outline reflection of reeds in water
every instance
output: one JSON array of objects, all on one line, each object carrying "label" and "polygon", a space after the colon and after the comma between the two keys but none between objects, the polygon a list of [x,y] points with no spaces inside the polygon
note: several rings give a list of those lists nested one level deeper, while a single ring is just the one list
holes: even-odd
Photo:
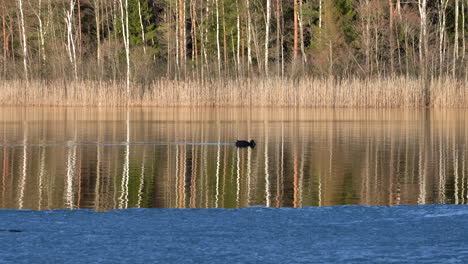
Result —
[{"label": "reflection of reeds in water", "polygon": [[[93,208],[99,210],[133,207],[178,207],[182,208],[217,207],[239,207],[255,205],[302,207],[343,204],[384,204],[467,203],[466,150],[467,130],[462,116],[446,117],[448,113],[435,111],[429,116],[418,112],[414,116],[404,113],[392,118],[382,111],[383,122],[371,114],[346,120],[344,113],[339,110],[317,114],[310,110],[299,110],[295,113],[284,111],[282,121],[278,114],[262,116],[260,111],[257,120],[228,122],[220,121],[200,121],[207,115],[194,111],[192,119],[179,122],[163,121],[151,122],[140,119],[138,110],[126,110],[116,119],[105,117],[106,121],[88,124],[78,120],[80,114],[69,115],[66,122],[63,138],[69,143],[62,146],[30,146],[26,144],[46,139],[53,131],[45,133],[42,126],[32,125],[31,120],[13,129],[6,129],[9,124],[1,123],[5,131],[14,131],[6,136],[6,142],[23,142],[19,147],[3,146],[0,155],[2,160],[1,203],[4,208],[50,209],[55,208]],[[227,145],[130,145],[133,141],[156,142],[231,142],[236,138],[256,138],[260,144],[254,149],[240,149]],[[126,142],[123,146],[90,145],[84,146],[74,143],[87,140],[98,142]],[[231,110],[234,116],[245,110]],[[313,121],[315,113],[319,120]],[[24,131],[19,136],[15,131]]]}]

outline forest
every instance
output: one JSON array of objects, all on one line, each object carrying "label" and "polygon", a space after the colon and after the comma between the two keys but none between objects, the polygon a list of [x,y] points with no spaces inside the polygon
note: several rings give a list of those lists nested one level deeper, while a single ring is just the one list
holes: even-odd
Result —
[{"label": "forest", "polygon": [[[0,64],[0,77],[3,81],[0,104],[14,104],[47,97],[41,104],[53,104],[65,98],[73,104],[86,100],[94,100],[96,90],[101,90],[108,95],[114,91],[115,102],[131,97],[143,104],[189,104],[194,94],[213,96],[199,104],[232,104],[228,98],[239,96],[244,98],[269,91],[268,97],[261,97],[259,105],[272,105],[287,96],[280,105],[307,105],[312,100],[318,101],[312,106],[361,106],[464,105],[467,75],[466,35],[468,0],[294,0],[288,1],[270,0],[14,0],[1,0],[0,13],[2,26]],[[62,92],[50,83],[66,87]],[[370,92],[368,86],[377,87]]]}]

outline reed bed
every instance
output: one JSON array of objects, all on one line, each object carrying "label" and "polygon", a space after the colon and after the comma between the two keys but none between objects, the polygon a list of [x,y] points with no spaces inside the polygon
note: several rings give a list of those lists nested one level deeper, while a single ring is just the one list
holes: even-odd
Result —
[{"label": "reed bed", "polygon": [[[0,105],[81,106],[251,106],[274,107],[413,107],[424,106],[423,95],[424,97],[423,82],[415,78],[402,77],[365,79],[346,79],[338,80],[330,78],[322,79],[307,77],[296,79],[264,78],[198,80],[187,80],[181,81],[161,79],[148,85],[133,84],[128,94],[124,82],[106,82],[90,81],[70,82],[54,81],[50,82],[34,81],[27,82],[19,81],[4,81],[0,83]],[[468,87],[464,81],[450,78],[442,78],[429,81],[431,97],[430,105],[434,107],[468,107]]]}]

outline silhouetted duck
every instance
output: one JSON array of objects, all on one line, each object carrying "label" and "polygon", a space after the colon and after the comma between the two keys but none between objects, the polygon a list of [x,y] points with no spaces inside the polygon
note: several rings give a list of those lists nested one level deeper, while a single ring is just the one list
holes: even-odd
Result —
[{"label": "silhouetted duck", "polygon": [[238,147],[249,147],[254,148],[256,144],[254,140],[250,140],[250,142],[245,140],[237,140],[235,144],[237,148]]}]

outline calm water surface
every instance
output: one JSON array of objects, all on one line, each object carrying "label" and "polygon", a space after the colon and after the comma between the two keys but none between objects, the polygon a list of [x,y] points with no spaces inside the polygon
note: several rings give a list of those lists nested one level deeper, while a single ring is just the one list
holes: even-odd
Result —
[{"label": "calm water surface", "polygon": [[[63,208],[89,208],[101,211],[119,208],[141,207],[210,208],[214,207],[233,208],[260,205],[275,207],[325,206],[349,204],[376,205],[452,203],[468,204],[467,154],[468,111],[463,109],[439,110],[392,109],[376,110],[334,109],[204,108],[102,108],[2,107],[0,111],[0,208],[44,210]],[[255,149],[238,149],[232,144],[237,139],[252,139],[258,141]]]}]

